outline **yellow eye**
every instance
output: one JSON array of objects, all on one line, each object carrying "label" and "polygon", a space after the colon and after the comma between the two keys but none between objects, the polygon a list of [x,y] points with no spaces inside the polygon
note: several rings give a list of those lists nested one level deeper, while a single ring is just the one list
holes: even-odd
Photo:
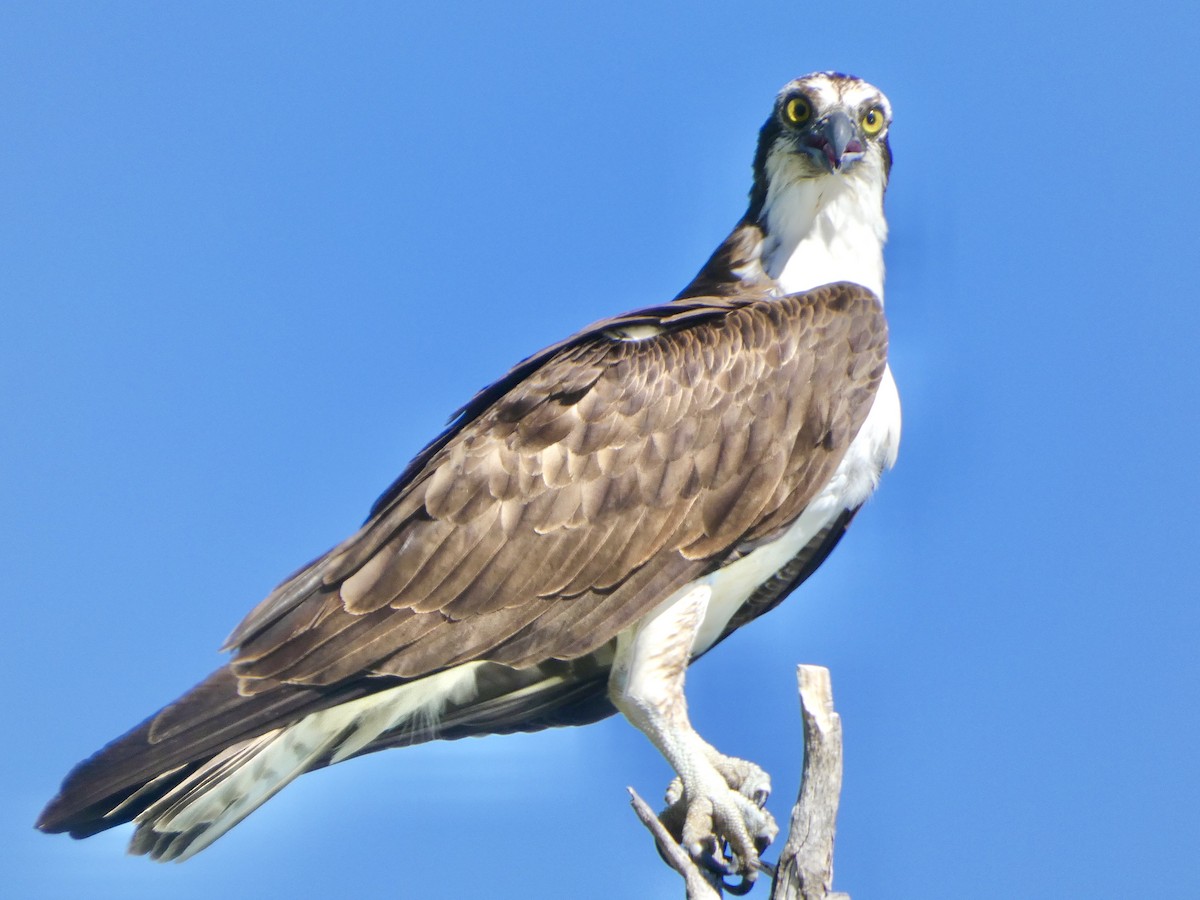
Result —
[{"label": "yellow eye", "polygon": [[807,122],[812,116],[812,107],[808,100],[802,96],[796,96],[789,99],[786,103],[784,108],[785,116],[788,122],[794,125],[801,125]]},{"label": "yellow eye", "polygon": [[869,136],[873,136],[879,133],[883,129],[885,122],[885,118],[881,109],[877,107],[873,107],[864,114],[861,120],[861,126],[864,133]]}]

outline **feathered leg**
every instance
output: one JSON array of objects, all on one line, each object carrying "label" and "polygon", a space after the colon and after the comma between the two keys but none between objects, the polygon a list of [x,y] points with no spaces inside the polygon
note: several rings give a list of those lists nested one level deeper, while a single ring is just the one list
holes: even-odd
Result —
[{"label": "feathered leg", "polygon": [[[613,703],[658,748],[679,776],[667,796],[672,805],[664,815],[664,822],[695,860],[722,874],[740,874],[749,882],[755,878],[760,855],[778,831],[775,821],[763,807],[770,790],[769,777],[755,764],[720,754],[694,731],[688,718],[683,684],[695,637],[704,619],[712,588],[700,584],[655,617],[620,638],[608,689]],[[733,858],[724,857],[726,844]]]}]

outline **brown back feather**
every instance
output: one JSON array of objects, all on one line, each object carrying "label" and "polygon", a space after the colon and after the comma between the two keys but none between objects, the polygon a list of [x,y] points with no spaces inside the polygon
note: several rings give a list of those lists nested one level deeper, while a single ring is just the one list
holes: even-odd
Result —
[{"label": "brown back feather", "polygon": [[[383,498],[359,533],[275,591],[235,631],[233,668],[245,693],[268,691],[277,684],[332,685],[370,673],[419,677],[474,658],[522,667],[546,658],[571,658],[601,647],[679,586],[719,566],[739,545],[767,537],[790,523],[832,475],[865,417],[885,367],[886,328],[878,300],[862,287],[838,283],[797,296],[700,298],[608,320],[526,361],[466,406],[457,422],[422,454]],[[663,332],[639,341],[618,339],[617,331],[635,324],[657,326]]]}]

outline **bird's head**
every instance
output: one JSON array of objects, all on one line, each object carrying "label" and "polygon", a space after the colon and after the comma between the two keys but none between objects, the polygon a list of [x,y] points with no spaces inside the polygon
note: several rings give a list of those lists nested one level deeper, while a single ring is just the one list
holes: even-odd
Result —
[{"label": "bird's head", "polygon": [[858,78],[832,72],[808,74],[789,82],[778,95],[771,115],[761,129],[754,167],[755,183],[751,205],[761,207],[770,185],[831,177],[837,179],[864,178],[877,179],[886,184],[892,158],[887,138],[892,116],[890,102],[879,89]]},{"label": "bird's head", "polygon": [[790,294],[835,281],[848,281],[865,286],[882,298],[884,275],[883,247],[888,233],[883,201],[892,161],[888,138],[892,117],[891,103],[879,89],[861,79],[832,72],[819,72],[790,81],[777,95],[771,115],[761,129],[753,167],[754,177],[747,213],[679,297],[734,293],[752,286]]}]

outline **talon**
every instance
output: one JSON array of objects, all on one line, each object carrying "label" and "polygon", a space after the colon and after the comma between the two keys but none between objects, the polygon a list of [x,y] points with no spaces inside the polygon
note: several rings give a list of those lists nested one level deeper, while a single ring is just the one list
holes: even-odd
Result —
[{"label": "talon", "polygon": [[697,863],[717,875],[722,877],[737,874],[731,863],[718,848],[714,837],[710,843],[707,839],[704,843],[711,844],[691,854]]},{"label": "talon", "polygon": [[740,896],[746,895],[753,887],[756,881],[757,870],[752,869],[749,873],[743,874],[740,881],[736,884],[732,884],[722,878],[722,888],[731,895]]},{"label": "talon", "polygon": [[733,895],[744,895],[753,884],[762,865],[760,858],[778,833],[778,827],[765,805],[770,792],[770,780],[761,768],[743,760],[712,753],[710,757],[712,778],[695,783],[688,790],[679,776],[671,781],[665,793],[667,806],[657,817],[668,832],[699,866],[721,878],[740,879],[724,886]]}]

